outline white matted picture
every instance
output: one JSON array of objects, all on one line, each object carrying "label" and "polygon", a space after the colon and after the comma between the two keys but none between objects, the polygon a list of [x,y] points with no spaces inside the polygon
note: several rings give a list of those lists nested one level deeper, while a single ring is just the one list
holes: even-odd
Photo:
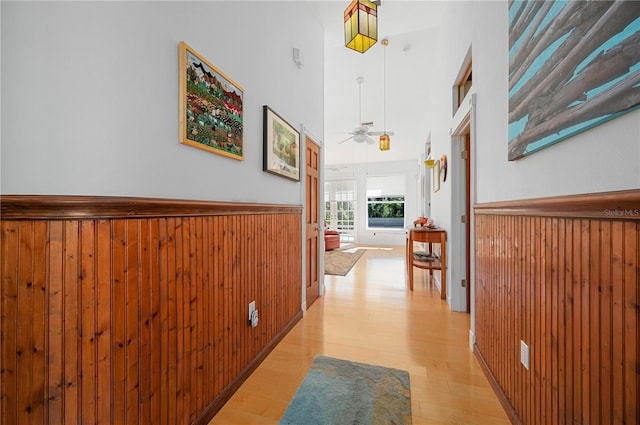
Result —
[{"label": "white matted picture", "polygon": [[263,171],[269,172],[278,175],[297,181],[300,180],[300,161],[299,142],[300,136],[299,132],[286,121],[266,105],[263,106],[264,124],[263,136],[264,140],[263,165]]}]

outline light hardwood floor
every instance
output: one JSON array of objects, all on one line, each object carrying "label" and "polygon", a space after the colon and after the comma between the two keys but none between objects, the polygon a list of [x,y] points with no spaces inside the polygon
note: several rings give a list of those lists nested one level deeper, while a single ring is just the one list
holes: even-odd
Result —
[{"label": "light hardwood floor", "polygon": [[277,424],[307,372],[315,356],[319,354],[355,361],[407,370],[410,374],[413,424],[506,424],[510,423],[468,345],[469,314],[451,312],[424,270],[415,268],[415,286],[412,294],[405,283],[404,260],[404,247],[370,247],[347,276],[325,276],[326,292],[309,309],[306,315],[277,346],[212,420],[209,424]]}]

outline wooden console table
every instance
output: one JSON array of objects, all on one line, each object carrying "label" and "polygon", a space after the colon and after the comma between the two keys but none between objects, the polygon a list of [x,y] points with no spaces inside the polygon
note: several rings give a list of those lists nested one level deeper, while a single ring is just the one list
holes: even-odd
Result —
[{"label": "wooden console table", "polygon": [[[430,229],[419,227],[408,229],[406,248],[406,263],[410,289],[413,290],[413,267],[416,267],[429,270],[430,275],[433,276],[433,270],[441,270],[441,299],[446,299],[446,231],[442,229]],[[414,242],[428,243],[428,254],[433,255],[432,243],[440,243],[440,258],[424,260],[415,258],[413,249]]]}]

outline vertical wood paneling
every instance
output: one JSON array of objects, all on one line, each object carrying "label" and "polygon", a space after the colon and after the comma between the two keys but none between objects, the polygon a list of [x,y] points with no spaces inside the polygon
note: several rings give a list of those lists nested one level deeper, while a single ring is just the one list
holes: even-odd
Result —
[{"label": "vertical wood paneling", "polygon": [[[16,322],[16,368],[17,376],[25,379],[18,379],[17,386],[18,391],[17,398],[21,402],[17,407],[17,423],[30,423],[32,410],[30,394],[32,390],[31,385],[33,378],[31,371],[33,338],[31,321]],[[19,230],[20,240],[19,247],[20,265],[17,280],[18,284],[17,293],[17,314],[21,317],[31,317],[33,305],[33,284],[32,267],[33,263],[32,240],[33,234],[32,223],[22,222]]]},{"label": "vertical wood paneling", "polygon": [[573,351],[571,363],[572,367],[573,380],[570,384],[573,391],[572,423],[582,423],[582,401],[579,389],[582,385],[581,381],[582,375],[581,361],[582,363],[580,348],[582,345],[581,325],[582,319],[582,307],[581,303],[582,297],[582,262],[581,235],[582,231],[581,226],[582,220],[573,220],[572,233],[572,272],[569,276],[571,283],[571,300],[573,312],[572,321],[573,341],[571,342]]},{"label": "vertical wood paneling", "polygon": [[[45,382],[43,378],[46,373],[46,325],[47,321],[46,310],[47,270],[37,265],[46,264],[47,255],[46,250],[47,246],[48,226],[46,222],[39,221],[34,223],[33,254],[33,303],[32,316],[33,338],[34,342],[32,360],[32,389],[30,401],[33,424],[45,424],[45,409],[41,399],[45,393]],[[91,385],[87,389],[88,409],[95,408],[95,385]],[[94,357],[88,360],[95,365],[95,351],[88,350]],[[89,372],[95,377],[95,368]]]},{"label": "vertical wood paneling", "polygon": [[79,241],[79,221],[69,221],[64,222],[64,249],[65,253],[64,268],[64,296],[63,303],[64,307],[63,320],[64,324],[63,333],[64,348],[63,352],[64,360],[64,379],[63,383],[64,399],[64,413],[65,423],[78,422],[80,417],[79,388],[80,375],[78,354],[80,350],[79,317],[80,310],[79,291],[79,269],[79,254],[80,250]]},{"label": "vertical wood paneling", "polygon": [[[64,423],[64,362],[63,351],[64,347],[63,322],[64,316],[63,305],[64,277],[63,273],[64,237],[64,222],[50,222],[49,234],[48,283],[49,291],[47,305],[48,329],[46,350],[48,367],[46,371],[47,391],[45,397],[48,410],[46,417],[48,423]],[[21,322],[16,315],[15,323]]]},{"label": "vertical wood paneling", "polygon": [[[533,384],[534,392],[533,406],[534,404],[533,420],[541,424],[544,420],[543,407],[543,388],[544,384],[543,371],[542,339],[544,324],[544,316],[541,315],[537,317],[532,317],[534,324],[534,333],[531,339],[533,343],[531,347],[532,362],[533,366],[532,372],[535,378]],[[534,253],[536,260],[536,267],[532,279],[536,284],[531,285],[535,290],[533,308],[537,311],[543,311],[543,301],[544,295],[542,281],[543,277],[542,258],[542,232],[541,219],[538,217],[534,217],[532,240],[535,246]]]},{"label": "vertical wood paneling", "polygon": [[589,282],[590,300],[589,310],[590,312],[590,337],[591,343],[589,371],[589,385],[588,385],[590,397],[589,406],[589,418],[595,423],[601,423],[600,411],[601,407],[600,400],[601,396],[600,391],[600,326],[602,318],[600,308],[600,296],[602,292],[602,287],[600,278],[601,222],[592,222],[590,247],[591,245],[590,257],[591,261]]},{"label": "vertical wood paneling", "polygon": [[182,257],[183,279],[182,283],[183,293],[183,303],[177,307],[182,309],[182,313],[183,321],[182,325],[183,337],[183,355],[181,361],[183,365],[179,378],[183,384],[183,403],[182,410],[178,410],[178,418],[185,424],[190,423],[192,370],[191,366],[194,359],[194,352],[192,342],[192,333],[193,329],[192,325],[195,324],[195,318],[192,318],[192,313],[191,308],[193,295],[192,288],[195,278],[195,271],[192,267],[192,260],[194,256],[192,250],[193,239],[192,234],[192,219],[186,217],[181,220],[182,222],[183,253]]},{"label": "vertical wood paneling", "polygon": [[111,348],[112,368],[112,385],[111,390],[113,402],[113,420],[117,423],[126,423],[126,353],[125,349],[126,339],[126,242],[125,237],[127,221],[117,220],[112,223],[112,250],[113,262],[111,292],[111,296],[113,308],[111,314],[113,344]]},{"label": "vertical wood paneling", "polygon": [[[45,220],[0,220],[1,277],[0,328],[2,332],[0,367],[2,376],[0,414],[3,423],[41,424],[45,423],[154,424],[201,423],[230,391],[250,366],[277,337],[300,316],[301,292],[301,236],[300,213],[266,213],[212,216]],[[260,315],[259,327],[251,329],[247,320],[247,304],[255,299]]]},{"label": "vertical wood paneling", "polygon": [[2,322],[2,361],[1,366],[2,406],[2,418],[4,423],[17,423],[17,408],[18,404],[17,393],[16,341],[16,321],[12,319],[17,317],[18,286],[17,267],[19,263],[19,222],[2,222],[2,237],[0,242],[2,249]]},{"label": "vertical wood paneling", "polygon": [[151,272],[154,267],[150,260],[150,225],[149,220],[141,220],[139,226],[139,253],[140,261],[138,266],[139,272],[139,311],[140,315],[139,330],[139,380],[139,396],[140,402],[138,405],[139,425],[146,425],[151,424],[151,410],[152,404],[151,399],[153,392],[151,384],[151,379],[153,374],[152,367],[151,344],[151,311],[152,299]]},{"label": "vertical wood paneling", "polygon": [[591,342],[590,335],[591,329],[590,290],[591,286],[589,276],[591,262],[590,251],[590,244],[591,226],[589,220],[581,220],[581,249],[580,253],[582,261],[581,272],[581,291],[582,293],[580,305],[582,310],[580,323],[581,325],[581,368],[582,374],[581,378],[582,402],[582,408],[580,412],[581,423],[586,423],[589,416],[590,391],[589,391]]},{"label": "vertical wood paneling", "polygon": [[[182,299],[182,268],[178,265],[181,258],[182,248],[181,249],[182,240],[179,236],[178,229],[178,219],[170,218],[165,220],[161,220],[160,239],[164,244],[160,243],[160,278],[159,282],[160,314],[160,338],[159,342],[161,369],[160,389],[161,393],[161,423],[176,424],[177,404],[182,399],[182,381],[178,381],[178,355],[180,348],[178,338],[178,329],[182,322],[182,317],[178,315],[178,306]],[[175,395],[171,395],[169,389],[175,389]]]},{"label": "vertical wood paneling", "polygon": [[[640,354],[640,320],[639,316],[640,280],[640,223],[624,223],[624,279],[625,285],[623,293],[624,337],[624,396],[625,401],[636,400],[636,403],[632,403],[626,402],[624,409],[624,423],[640,423],[640,405],[637,401],[640,397],[640,376],[638,363]],[[635,372],[633,367],[636,363]]]},{"label": "vertical wood paneling", "polygon": [[125,369],[126,377],[126,423],[140,423],[139,410],[139,363],[140,355],[139,348],[140,340],[139,327],[141,320],[140,314],[139,281],[142,266],[139,249],[139,232],[140,220],[127,220],[126,233],[126,301],[125,305],[126,323],[125,355],[126,361]]},{"label": "vertical wood paneling", "polygon": [[[482,213],[476,216],[476,348],[507,402],[516,414],[515,420],[527,424],[550,423],[640,423],[638,354],[639,334],[638,313],[640,276],[640,220],[589,218],[556,217]],[[520,339],[530,346],[530,371],[520,364],[519,348]]]},{"label": "vertical wood paneling", "polygon": [[149,361],[151,369],[150,374],[150,391],[148,395],[150,400],[150,424],[161,424],[161,418],[166,417],[162,411],[161,401],[162,385],[161,379],[162,373],[162,369],[161,365],[163,360],[161,343],[161,329],[160,320],[161,316],[160,299],[161,292],[160,287],[162,281],[161,277],[163,273],[161,270],[161,265],[166,266],[166,262],[161,263],[160,249],[161,245],[166,245],[166,239],[162,240],[160,236],[162,227],[166,235],[166,219],[162,218],[156,220],[149,220],[150,229],[148,243],[150,257],[149,266],[149,291],[148,295],[150,300],[149,333]]},{"label": "vertical wood paneling", "polygon": [[611,253],[611,221],[603,221],[601,224],[601,236],[600,243],[601,247],[599,284],[600,288],[600,371],[600,387],[601,423],[611,423],[612,411],[611,405],[612,401],[611,393],[612,357],[611,349],[613,336],[612,327],[613,328],[611,307],[612,303],[612,295],[611,266],[612,262]]},{"label": "vertical wood paneling", "polygon": [[[111,250],[112,243],[111,236],[111,223],[106,220],[100,220],[96,222],[97,274],[96,320],[97,324],[96,340],[97,346],[97,423],[111,423],[113,419],[111,386],[112,382],[111,363],[112,357],[111,352],[112,338],[111,317],[112,307],[111,286],[112,261]],[[119,313],[121,306],[118,306]]]},{"label": "vertical wood paneling", "polygon": [[95,222],[86,220],[82,222],[80,227],[81,239],[80,245],[82,249],[80,260],[81,264],[80,278],[81,304],[82,308],[81,317],[81,383],[80,387],[81,413],[81,423],[90,423],[96,419],[97,390],[96,382],[97,370],[97,353],[95,337],[96,333],[96,307],[97,303],[96,290]]},{"label": "vertical wood paneling", "polygon": [[[611,329],[624,329],[623,312],[624,297],[623,292],[625,286],[618,283],[624,281],[623,253],[624,237],[623,231],[624,223],[618,222],[612,223],[611,267],[612,323]],[[611,339],[612,346],[611,349],[612,356],[611,363],[612,367],[610,384],[612,388],[624,388],[624,382],[623,378],[624,374],[624,342],[619,336],[614,334]],[[623,423],[624,415],[624,397],[614,397],[612,401],[612,423]]]}]

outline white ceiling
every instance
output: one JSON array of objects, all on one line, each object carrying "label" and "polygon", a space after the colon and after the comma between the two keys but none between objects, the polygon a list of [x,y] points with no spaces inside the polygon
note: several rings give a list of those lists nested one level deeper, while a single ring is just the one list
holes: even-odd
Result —
[{"label": "white ceiling", "polygon": [[[321,21],[325,27],[325,161],[327,165],[419,159],[428,136],[428,130],[425,104],[428,93],[427,81],[429,72],[430,40],[437,30],[446,2],[383,0],[378,9],[378,42],[363,54],[344,48],[343,19],[344,10],[349,4],[350,0],[315,2],[314,6]],[[374,121],[373,131],[394,131],[395,135],[391,137],[391,151],[381,152],[376,144],[372,145],[356,143],[351,140],[338,145],[360,124],[358,108],[359,100],[357,79],[361,75],[364,79],[362,86],[362,122]],[[384,38],[389,38],[389,44],[385,49],[380,42]],[[386,84],[384,75],[386,55]],[[383,89],[386,85],[386,97]]]}]

